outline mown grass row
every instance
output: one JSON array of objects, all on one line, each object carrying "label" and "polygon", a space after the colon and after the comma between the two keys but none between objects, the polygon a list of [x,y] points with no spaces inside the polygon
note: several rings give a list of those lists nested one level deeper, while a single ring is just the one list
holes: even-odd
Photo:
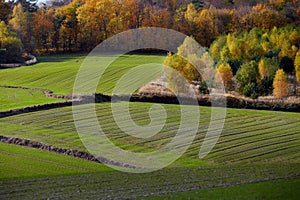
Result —
[{"label": "mown grass row", "polygon": [[[90,162],[42,151],[4,144],[0,145],[1,172],[0,177],[0,198],[27,198],[35,195],[36,198],[101,198],[105,199],[120,198],[141,198],[169,194],[161,198],[181,198],[190,197],[198,199],[198,195],[210,196],[212,191],[217,190],[214,197],[218,198],[218,190],[222,193],[226,190],[231,192],[228,198],[246,194],[245,192],[239,193],[243,187],[250,189],[247,185],[224,189],[211,189],[217,187],[228,187],[243,184],[277,180],[278,179],[299,179],[299,117],[299,113],[287,113],[249,110],[227,109],[227,116],[224,130],[218,143],[210,154],[203,160],[198,159],[198,154],[208,127],[211,115],[211,107],[198,107],[201,112],[201,118],[199,124],[199,129],[194,142],[185,154],[168,168],[148,174],[130,174],[114,171],[100,164]],[[31,113],[0,119],[3,135],[13,136],[38,141],[56,146],[86,151],[77,134],[73,120],[71,107],[56,109]],[[167,121],[161,132],[151,138],[143,139],[134,138],[123,133],[114,121],[109,103],[96,104],[96,110],[99,122],[109,138],[117,145],[125,149],[137,152],[144,152],[156,150],[167,144],[175,135],[180,123],[180,107],[176,105],[163,105],[168,115]],[[146,125],[151,121],[148,112],[153,104],[149,103],[130,103],[130,112],[133,119],[137,124]],[[279,191],[279,197],[293,197],[293,190],[285,193]],[[292,187],[299,183],[294,181],[281,182],[282,187],[285,183],[292,182]],[[116,108],[123,106],[125,102],[115,104]],[[257,198],[268,198],[255,192]],[[85,106],[81,104],[80,108],[84,112]],[[10,181],[11,177],[20,179]],[[180,194],[185,191],[195,191]],[[262,186],[268,190],[269,186]],[[259,191],[254,185],[254,190]],[[62,178],[57,175],[64,175]]]},{"label": "mown grass row", "polygon": [[[289,113],[247,110],[227,109],[227,116],[223,132],[217,144],[205,160],[220,163],[247,161],[255,160],[262,161],[273,159],[284,159],[288,156],[295,157],[294,155],[299,151],[300,135],[299,127],[300,119],[298,113]],[[0,123],[3,128],[3,135],[19,137],[54,145],[60,147],[76,149],[85,151],[85,148],[81,142],[75,128],[71,108],[69,107],[10,117],[0,120]],[[176,134],[180,123],[180,107],[176,105],[164,105],[168,115],[166,123],[161,131],[154,136],[146,139],[136,138],[123,133],[114,120],[109,103],[96,105],[97,116],[102,128],[110,139],[116,144],[125,149],[140,152],[152,150],[156,150],[167,144]],[[197,159],[199,150],[201,146],[209,125],[211,108],[205,107],[199,107],[201,114],[201,118],[199,124],[199,130],[193,143],[186,153],[187,156]],[[151,120],[148,112],[153,104],[143,103],[130,103],[130,110],[131,116],[136,123],[140,125],[147,125]],[[116,103],[116,106],[122,106],[126,103]],[[130,119],[123,119],[126,122]]]},{"label": "mown grass row", "polygon": [[[135,174],[116,172],[97,173],[58,177],[58,176],[43,178],[20,180],[16,180],[0,182],[0,197],[3,199],[10,198],[25,199],[34,197],[38,199],[42,198],[67,199],[73,198],[106,199],[131,199],[163,195],[195,190],[196,191],[220,187],[226,187],[235,186],[240,184],[255,183],[263,181],[270,181],[280,179],[297,179],[297,176],[293,175],[297,169],[297,164],[286,164],[263,165],[252,164],[251,166],[241,165],[243,166],[229,166],[210,168],[197,167],[181,168],[168,168],[148,174]],[[286,170],[281,170],[283,166]]]},{"label": "mown grass row", "polygon": [[[87,55],[61,55],[59,56],[52,56],[39,58],[40,63],[30,66],[12,69],[6,69],[0,70],[0,86],[8,85],[9,86],[20,86],[32,88],[41,88],[51,90],[56,94],[72,94],[75,79],[79,69],[86,56]],[[152,63],[157,63],[162,64],[165,56],[155,55],[123,55],[111,65],[108,67],[100,81],[97,91],[99,93],[111,94],[112,90],[115,86],[118,80],[131,69],[136,66]],[[99,68],[103,63],[99,57],[99,59]]]},{"label": "mown grass row", "polygon": [[235,199],[240,200],[245,199],[263,199],[267,200],[284,199],[293,199],[295,200],[299,198],[300,194],[300,189],[299,191],[300,184],[300,180],[298,179],[296,180],[289,180],[273,181],[258,183],[241,185],[232,187],[222,188],[216,188],[207,190],[203,190],[184,192],[175,194],[165,195],[159,197],[155,197],[145,198],[148,200],[167,200],[176,199],[180,200],[193,199],[231,199],[231,200]]},{"label": "mown grass row", "polygon": [[28,90],[17,88],[1,88],[0,86],[0,111],[4,111],[21,108],[28,106],[40,105],[44,104],[60,102],[62,102],[65,100],[59,99],[49,98],[41,91],[32,90]]}]

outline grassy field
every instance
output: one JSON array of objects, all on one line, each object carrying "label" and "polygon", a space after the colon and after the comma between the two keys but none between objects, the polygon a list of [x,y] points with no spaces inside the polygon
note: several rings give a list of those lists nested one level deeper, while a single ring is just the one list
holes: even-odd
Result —
[{"label": "grassy field", "polygon": [[[210,122],[211,108],[207,107],[192,107],[200,110],[199,128],[194,141],[185,154],[169,167],[149,174],[129,174],[115,171],[101,164],[95,163],[44,151],[0,143],[0,199],[15,198],[19,199],[46,198],[62,199],[77,198],[104,199],[125,198],[129,199],[161,196],[156,199],[197,199],[201,198],[230,199],[280,199],[284,198],[295,199],[299,187],[300,165],[300,113],[292,113],[250,110],[228,109],[224,128],[217,144],[205,159],[199,159],[198,154]],[[60,108],[12,116],[0,119],[1,135],[17,137],[40,142],[63,148],[87,151],[80,139],[75,127],[71,107]],[[38,58],[41,62],[37,65],[13,69],[0,70],[0,86],[6,85],[48,89],[57,94],[71,94],[77,72],[86,55],[61,55]],[[157,150],[166,145],[175,136],[180,124],[181,114],[179,105],[163,105],[167,113],[166,123],[158,134],[146,139],[135,138],[124,133],[114,121],[110,103],[102,103],[95,106],[99,122],[107,137],[115,144],[123,149],[138,152],[147,152]],[[151,62],[156,63],[162,63],[165,56],[151,55],[124,55],[111,65],[102,78],[96,91],[101,93],[110,94],[118,79],[135,66]],[[1,111],[33,105],[55,102],[60,100],[46,98],[42,92],[29,90],[0,88]],[[130,103],[130,115],[138,125],[146,125],[150,123],[149,110],[153,105],[152,103]],[[114,104],[117,109],[126,103],[119,102]],[[84,110],[86,105],[81,105],[79,109]]]},{"label": "grassy field", "polygon": [[45,94],[41,91],[28,90],[17,88],[0,88],[0,102],[1,108],[0,106],[0,111],[4,111],[13,109],[22,108],[28,106],[39,105],[43,104],[59,102],[63,102],[65,100],[59,99],[49,98],[45,96]]},{"label": "grassy field", "polygon": [[238,200],[247,199],[262,199],[269,200],[292,199],[298,199],[300,195],[300,179],[295,180],[289,180],[266,182],[252,184],[248,184],[231,187],[225,188],[216,188],[208,190],[203,190],[186,192],[175,194],[158,197],[152,197],[146,199],[148,200],[168,200],[175,199],[184,200],[188,199],[192,200],[203,199],[234,199]]},{"label": "grassy field", "polygon": [[[233,109],[227,109],[227,115],[224,129],[218,143],[212,152],[207,156],[206,160],[213,163],[250,162],[254,161],[289,160],[299,161],[299,152],[300,132],[299,128],[300,118],[300,113],[291,113]],[[62,108],[21,115],[0,119],[0,123],[3,135],[18,137],[38,141],[60,147],[85,150],[76,131],[73,120],[71,107]],[[118,145],[125,149],[141,152],[160,148],[171,140],[174,136],[179,126],[180,118],[180,107],[176,105],[164,105],[168,115],[167,122],[161,132],[150,138],[146,139],[137,139],[122,132],[114,121],[109,103],[103,103],[96,106],[98,118],[102,128],[110,139]],[[210,119],[210,107],[200,107],[201,119],[199,123],[199,130],[194,142],[188,150],[186,156],[193,158],[197,158],[199,150],[208,127]],[[131,103],[131,115],[136,123],[141,125],[150,123],[148,111],[153,104],[149,103]],[[122,106],[123,103],[117,103],[117,106]]]},{"label": "grassy field", "polygon": [[[73,89],[74,82],[78,71],[83,61],[87,57],[84,55],[61,55],[57,56],[43,57],[39,58],[40,63],[32,66],[12,69],[6,69],[0,70],[0,85],[19,86],[34,88],[41,88],[51,90],[56,94],[71,94]],[[110,66],[104,74],[99,84],[97,92],[107,94],[111,93],[114,86],[122,75],[123,75],[135,66],[138,66],[143,64],[156,63],[162,64],[166,56],[154,55],[123,55]],[[99,59],[99,65],[101,65],[101,59]]]},{"label": "grassy field", "polygon": [[0,172],[0,176],[2,180],[18,179],[22,178],[45,177],[53,176],[70,175],[89,173],[101,172],[105,172],[112,171],[111,169],[103,165],[99,164],[95,162],[91,162],[84,160],[76,158],[66,156],[55,153],[13,145],[9,144],[0,143],[0,164],[1,168]]}]

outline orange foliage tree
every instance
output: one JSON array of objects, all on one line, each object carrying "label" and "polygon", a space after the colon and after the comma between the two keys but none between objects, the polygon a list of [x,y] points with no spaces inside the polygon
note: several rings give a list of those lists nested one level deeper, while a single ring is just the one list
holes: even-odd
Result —
[{"label": "orange foliage tree", "polygon": [[35,38],[40,46],[40,48],[46,49],[48,52],[48,46],[47,44],[51,42],[51,35],[54,34],[54,25],[52,19],[53,14],[54,14],[53,10],[50,10],[48,13],[45,7],[38,9],[38,12],[34,13],[33,24],[33,28],[34,32],[33,34]]},{"label": "orange foliage tree", "polygon": [[273,92],[275,97],[278,98],[280,98],[288,96],[288,86],[287,77],[285,73],[282,69],[279,69],[276,73],[273,84],[274,90]]}]

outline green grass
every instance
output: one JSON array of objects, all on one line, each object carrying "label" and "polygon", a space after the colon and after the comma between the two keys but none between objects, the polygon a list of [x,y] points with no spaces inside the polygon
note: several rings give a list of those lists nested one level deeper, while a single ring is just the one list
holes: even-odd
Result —
[{"label": "green grass", "polygon": [[65,100],[50,98],[46,97],[44,93],[41,91],[32,90],[28,90],[16,88],[0,88],[0,102],[1,108],[0,106],[0,111],[4,111],[13,109],[22,108],[28,106],[38,105],[43,104],[59,102],[63,102]]},{"label": "green grass", "polygon": [[[284,165],[277,165],[266,169],[266,165],[260,166],[253,164],[250,166],[231,166],[219,168],[197,168],[193,167],[185,168],[166,168],[162,170],[148,174],[136,174],[117,172],[96,173],[67,176],[52,176],[45,178],[38,178],[6,181],[0,182],[0,199],[30,199],[34,196],[37,199],[43,199],[47,198],[54,199],[70,199],[74,198],[79,199],[136,199],[148,197],[160,196],[164,194],[175,194],[173,199],[183,197],[196,196],[198,192],[214,197],[224,194],[225,199],[231,199],[236,196],[241,197],[236,193],[241,192],[241,194],[250,195],[249,198],[253,196],[263,199],[262,192],[263,189],[270,190],[279,186],[271,187],[267,186],[263,188],[247,186],[243,189],[243,184],[276,179],[287,179],[287,174],[291,173],[291,169]],[[297,189],[299,185],[299,175],[297,180],[290,179],[280,183],[281,187],[278,191],[280,197],[293,197],[294,192],[297,196]],[[222,188],[235,186],[242,185],[237,188],[222,189]],[[180,191],[190,191],[183,194],[176,194]],[[277,170],[284,166],[284,170],[281,169],[282,175]],[[281,195],[282,190],[287,195]],[[294,165],[294,171],[298,165]],[[271,186],[273,181],[269,181]],[[288,190],[284,191],[285,187]],[[248,188],[251,191],[247,192]]]},{"label": "green grass", "polygon": [[[292,160],[299,163],[299,152],[300,132],[299,128],[300,118],[300,113],[291,113],[264,111],[231,109],[227,109],[227,116],[224,129],[218,143],[213,150],[203,161],[211,163],[220,163],[259,162],[282,160]],[[56,109],[26,114],[0,119],[0,123],[3,135],[18,137],[24,138],[49,144],[60,147],[76,149],[86,151],[76,131],[73,119],[71,107],[67,107]],[[96,109],[99,121],[107,136],[117,145],[125,149],[137,152],[145,152],[159,149],[170,141],[175,135],[180,123],[180,107],[177,105],[164,105],[168,115],[166,123],[162,130],[154,136],[147,139],[141,139],[133,137],[123,133],[114,121],[111,110],[110,103],[96,104]],[[198,154],[209,124],[211,108],[207,107],[199,107],[201,114],[197,136],[185,155],[192,163],[192,160],[198,160]],[[131,115],[136,123],[144,126],[150,122],[148,111],[153,104],[149,103],[130,103],[130,107]],[[117,108],[125,103],[116,103]],[[83,111],[86,108],[82,106]]]},{"label": "green grass", "polygon": [[0,143],[0,164],[1,168],[0,173],[0,181],[12,179],[27,178],[32,178],[52,176],[70,175],[79,174],[101,172],[106,172],[111,171],[111,169],[101,164],[59,154],[40,150],[23,147],[9,144]]},{"label": "green grass", "polygon": [[[164,196],[161,198],[182,199],[190,198],[198,199],[199,195],[205,199],[209,198],[224,199],[240,198],[253,199],[294,198],[295,190],[299,189],[300,137],[300,113],[292,113],[250,110],[228,109],[225,125],[218,143],[205,159],[199,159],[198,154],[209,125],[211,114],[211,107],[199,107],[201,114],[198,132],[193,143],[182,157],[170,166],[162,170],[148,174],[130,174],[117,172],[100,164],[44,151],[0,143],[0,199],[15,198],[21,199],[34,197],[39,198],[54,198],[66,199],[74,197],[95,199],[108,198],[134,198],[176,193],[172,196]],[[70,149],[86,150],[76,131],[73,119],[71,107],[60,108],[13,116],[0,119],[1,135],[17,137],[41,142],[55,146]],[[39,58],[40,63],[33,66],[0,70],[0,86],[6,85],[48,89],[57,94],[71,94],[74,82],[78,70],[86,55],[60,55]],[[135,138],[122,132],[113,119],[110,103],[103,103],[95,106],[99,122],[106,134],[112,142],[123,149],[138,152],[147,152],[159,149],[168,143],[175,135],[180,124],[181,115],[179,105],[163,105],[167,113],[166,123],[161,131],[156,135],[146,139]],[[107,69],[98,86],[97,92],[101,93],[110,94],[115,85],[120,78],[135,66],[150,63],[162,63],[165,56],[149,55],[124,55],[115,62]],[[32,105],[47,103],[60,100],[46,98],[42,92],[18,89],[8,89],[0,88],[1,111]],[[146,125],[150,123],[149,110],[153,104],[149,103],[130,103],[130,115],[138,125]],[[125,102],[114,103],[118,111]],[[292,179],[285,181],[264,181],[277,179]],[[257,184],[243,185],[254,182],[263,182]],[[184,193],[177,193],[180,191],[191,191]],[[85,105],[79,106],[84,111]],[[277,190],[278,193],[267,192]]]},{"label": "green grass", "polygon": [[[0,70],[0,85],[19,86],[34,88],[41,88],[51,90],[57,94],[71,94],[73,89],[74,82],[79,69],[86,55],[58,55],[56,56],[51,56],[38,58],[40,62],[36,65],[12,69],[6,69]],[[156,63],[162,64],[165,56],[153,55],[123,55],[109,67],[103,76],[97,90],[98,93],[103,93],[107,94],[111,93],[114,86],[120,78],[122,76],[132,68],[143,64]],[[103,64],[100,57],[99,65]]]},{"label": "green grass", "polygon": [[223,188],[218,188],[203,190],[185,192],[158,197],[147,198],[147,200],[169,200],[173,199],[184,200],[188,199],[192,200],[209,199],[232,199],[230,200],[237,199],[263,199],[268,200],[295,199],[293,200],[299,199],[300,193],[300,179],[290,180],[272,181],[252,184],[248,184],[231,187]]}]

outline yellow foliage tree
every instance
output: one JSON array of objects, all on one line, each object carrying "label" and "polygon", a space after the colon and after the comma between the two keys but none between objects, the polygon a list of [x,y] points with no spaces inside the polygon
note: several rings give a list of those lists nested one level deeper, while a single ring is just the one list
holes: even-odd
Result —
[{"label": "yellow foliage tree", "polygon": [[227,43],[230,53],[233,58],[237,58],[241,57],[242,52],[241,51],[241,47],[237,38],[236,38],[230,34],[228,34],[227,39]]},{"label": "yellow foliage tree", "polygon": [[232,85],[233,75],[232,70],[229,64],[227,63],[222,63],[218,66],[215,77],[216,83],[218,85],[223,83],[225,88],[225,89],[229,90],[232,89]]},{"label": "yellow foliage tree", "polygon": [[295,62],[294,62],[296,74],[297,82],[300,83],[300,50],[299,50],[296,55]]},{"label": "yellow foliage tree", "polygon": [[259,71],[261,79],[265,79],[263,78],[269,77],[269,72],[268,68],[264,59],[261,59],[260,63],[259,61]]},{"label": "yellow foliage tree", "polygon": [[202,46],[209,47],[214,40],[216,39],[219,34],[215,23],[213,14],[210,10],[204,9],[203,9],[195,20],[195,24],[197,28],[197,32],[195,34],[195,38]]},{"label": "yellow foliage tree", "polygon": [[285,72],[281,69],[279,69],[276,73],[275,78],[273,83],[274,91],[273,90],[274,95],[276,98],[280,98],[288,96],[288,85],[287,78]]}]

